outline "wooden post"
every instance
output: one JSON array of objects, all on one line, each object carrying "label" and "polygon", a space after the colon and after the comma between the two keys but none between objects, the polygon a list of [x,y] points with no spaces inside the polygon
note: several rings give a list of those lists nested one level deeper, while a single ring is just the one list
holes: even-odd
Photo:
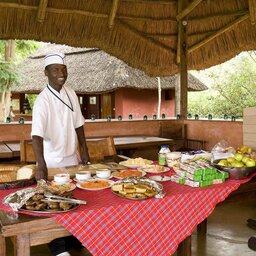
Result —
[{"label": "wooden post", "polygon": [[116,15],[119,2],[119,0],[113,0],[112,3],[111,11],[109,16],[108,25],[109,28],[112,28],[114,24],[114,20]]},{"label": "wooden post", "polygon": [[180,87],[180,74],[176,75],[179,77],[176,79],[175,88],[175,116],[176,116],[181,113],[180,109],[181,103],[180,105],[181,100]]},{"label": "wooden post", "polygon": [[44,22],[46,14],[47,7],[48,3],[48,0],[40,0],[37,14],[37,21],[40,22]]},{"label": "wooden post", "polygon": [[5,61],[9,61],[8,62],[12,60],[14,58],[15,52],[15,40],[7,40],[5,46]]},{"label": "wooden post", "polygon": [[249,3],[249,9],[251,24],[254,25],[256,24],[256,4],[255,0],[249,0],[248,5]]},{"label": "wooden post", "polygon": [[[180,61],[179,65],[180,73],[180,114],[182,119],[186,119],[187,117],[187,96],[188,86],[187,65],[187,39],[186,30],[187,22],[184,18],[180,24],[179,23],[180,41]],[[187,0],[179,0],[178,9],[179,7],[179,12],[186,7]]]},{"label": "wooden post", "polygon": [[[11,103],[11,93],[9,89],[5,89],[7,90],[1,93],[0,94],[0,122],[5,122],[8,115],[9,115]],[[15,40],[7,40],[5,46],[5,61],[9,62],[14,58],[15,52]]]},{"label": "wooden post", "polygon": [[178,249],[177,250],[177,256],[191,256],[191,236],[188,236],[187,238],[182,241],[179,245]]},{"label": "wooden post", "polygon": [[157,77],[158,81],[158,103],[157,114],[157,118],[160,119],[161,111],[161,82],[160,77]]}]

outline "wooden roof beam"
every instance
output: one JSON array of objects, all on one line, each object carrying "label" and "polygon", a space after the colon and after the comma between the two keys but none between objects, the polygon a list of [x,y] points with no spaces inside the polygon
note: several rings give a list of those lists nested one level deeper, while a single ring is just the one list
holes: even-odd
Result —
[{"label": "wooden roof beam", "polygon": [[222,34],[233,28],[233,26],[234,26],[240,23],[249,18],[249,14],[247,14],[242,16],[230,23],[225,26],[211,35],[200,42],[194,45],[188,49],[188,53],[190,53],[201,47],[210,41]]},{"label": "wooden roof beam", "polygon": [[156,46],[162,50],[169,52],[171,51],[174,55],[176,53],[175,49],[172,49],[172,48],[165,45],[157,41],[153,38],[149,36],[145,35],[147,34],[142,33],[135,28],[123,21],[119,20],[120,24],[121,24],[129,30],[145,40],[151,43]]},{"label": "wooden roof beam", "polygon": [[256,23],[256,1],[254,0],[248,0],[249,8],[250,18],[251,24],[255,25]]},{"label": "wooden roof beam", "polygon": [[40,0],[37,14],[37,21],[40,22],[44,22],[46,14],[47,4],[48,6],[48,0]]},{"label": "wooden roof beam", "polygon": [[184,9],[180,12],[179,13],[176,17],[177,20],[179,21],[183,19],[185,17],[199,4],[204,0],[195,0],[191,3]]},{"label": "wooden roof beam", "polygon": [[193,17],[189,17],[189,22],[205,22],[212,19],[226,18],[229,17],[233,18],[234,17],[239,17],[243,15],[248,14],[248,9],[244,10],[240,10],[235,12],[218,13],[212,14],[205,16]]},{"label": "wooden roof beam", "polygon": [[114,20],[116,15],[119,2],[119,0],[113,0],[112,3],[112,5],[108,21],[108,27],[111,28],[112,28],[114,24]]},{"label": "wooden roof beam", "polygon": [[[104,19],[109,18],[109,15],[104,13],[99,13],[74,9],[63,9],[48,7],[47,12],[51,13],[66,14],[70,14],[85,15],[83,16],[102,18]],[[162,17],[150,17],[134,16],[116,15],[116,19],[117,18],[124,20],[129,20],[150,21],[164,21],[175,22],[176,24],[177,20],[174,18],[170,17],[166,17],[160,18]],[[33,10],[38,10],[37,6],[26,5],[22,4],[10,3],[1,3],[0,1],[0,8],[13,8],[25,10],[30,10],[35,11]]]},{"label": "wooden roof beam", "polygon": [[176,4],[177,2],[177,0],[165,0],[167,1],[161,0],[154,1],[142,0],[122,0],[122,2],[133,2],[145,4],[160,4],[165,5]]}]

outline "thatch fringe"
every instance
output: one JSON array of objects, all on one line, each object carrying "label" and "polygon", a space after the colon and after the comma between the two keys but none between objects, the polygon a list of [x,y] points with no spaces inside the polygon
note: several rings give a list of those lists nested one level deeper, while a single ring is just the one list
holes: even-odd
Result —
[{"label": "thatch fringe", "polygon": [[[177,1],[153,0],[149,1],[139,0],[120,0],[112,29],[108,29],[108,18],[110,13],[112,1],[100,0],[48,1],[44,23],[37,22],[38,1],[23,1],[15,0],[10,3],[0,0],[0,38],[5,39],[33,39],[41,41],[65,44],[76,47],[97,47],[125,61],[133,67],[142,69],[148,74],[154,76],[166,76],[175,74],[179,71],[176,62],[177,40],[178,34],[176,17],[177,13]],[[233,1],[229,0],[212,0],[201,2],[187,17],[188,21],[187,30],[188,35],[187,50],[212,34],[231,23],[239,17],[249,13],[248,1],[240,0]],[[244,50],[256,49],[256,39],[255,28],[248,19],[203,45],[188,55],[188,69],[203,69],[222,62]]]}]

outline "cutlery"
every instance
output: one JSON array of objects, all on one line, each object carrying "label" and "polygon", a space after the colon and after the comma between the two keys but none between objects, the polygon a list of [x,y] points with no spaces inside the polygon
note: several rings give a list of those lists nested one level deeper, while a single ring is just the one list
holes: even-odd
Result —
[{"label": "cutlery", "polygon": [[63,197],[51,194],[52,193],[45,192],[44,195],[47,198],[43,199],[42,200],[42,201],[46,201],[59,202],[63,202],[79,204],[87,204],[87,202],[83,200],[74,199],[70,198]]}]

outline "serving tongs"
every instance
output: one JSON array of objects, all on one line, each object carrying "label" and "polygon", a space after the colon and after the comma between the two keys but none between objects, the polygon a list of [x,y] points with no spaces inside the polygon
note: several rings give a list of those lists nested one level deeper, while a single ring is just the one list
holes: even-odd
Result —
[{"label": "serving tongs", "polygon": [[46,198],[41,200],[41,201],[48,202],[61,202],[65,203],[80,204],[87,204],[87,202],[83,200],[81,200],[70,198],[63,197],[51,194],[47,192],[43,194]]}]

